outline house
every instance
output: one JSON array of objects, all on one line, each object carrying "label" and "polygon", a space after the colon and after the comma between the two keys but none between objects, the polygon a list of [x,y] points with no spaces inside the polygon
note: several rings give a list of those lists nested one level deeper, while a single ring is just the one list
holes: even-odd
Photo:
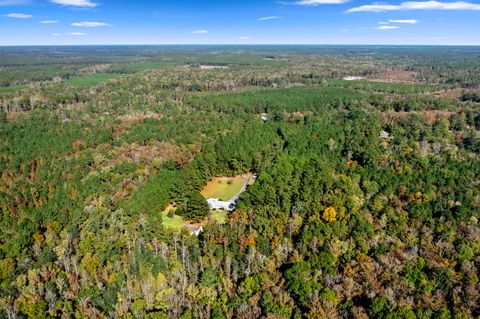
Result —
[{"label": "house", "polygon": [[221,201],[218,199],[212,198],[208,198],[210,199],[207,199],[208,204],[211,210],[224,210],[230,212],[236,209],[235,201],[231,200],[232,201]]},{"label": "house", "polygon": [[193,235],[198,236],[202,233],[203,233],[203,227],[201,226],[196,226],[188,224],[184,224],[183,227],[183,229],[186,229],[192,237]]},{"label": "house", "polygon": [[363,78],[364,77],[356,76],[347,76],[343,78],[343,80],[348,81],[362,80]]},{"label": "house", "polygon": [[391,138],[389,133],[385,131],[381,131],[380,134],[380,138],[383,139],[390,140]]}]

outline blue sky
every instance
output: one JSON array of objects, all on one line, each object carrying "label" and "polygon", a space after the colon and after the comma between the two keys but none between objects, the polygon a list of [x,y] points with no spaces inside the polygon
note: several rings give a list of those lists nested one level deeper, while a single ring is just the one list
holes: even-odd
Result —
[{"label": "blue sky", "polygon": [[215,0],[209,1],[191,0],[0,0],[0,45],[71,45],[94,44],[415,44],[480,45],[480,1],[439,1],[359,0],[289,0],[281,1],[259,0]]}]

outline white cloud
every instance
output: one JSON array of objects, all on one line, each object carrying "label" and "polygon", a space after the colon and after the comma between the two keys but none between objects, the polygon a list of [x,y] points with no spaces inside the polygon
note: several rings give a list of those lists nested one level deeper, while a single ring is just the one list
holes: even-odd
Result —
[{"label": "white cloud", "polygon": [[248,36],[242,36],[237,39],[241,40],[251,40],[252,38]]},{"label": "white cloud", "polygon": [[388,11],[401,10],[401,6],[391,5],[371,4],[373,5],[365,5],[357,7],[352,8],[346,11],[349,13],[356,12],[379,12]]},{"label": "white cloud", "polygon": [[400,28],[397,26],[393,26],[383,25],[378,27],[375,29],[380,30],[392,30]]},{"label": "white cloud", "polygon": [[341,29],[338,31],[343,32],[350,32],[350,30],[348,29]]},{"label": "white cloud", "polygon": [[257,19],[257,21],[265,21],[277,19],[281,18],[278,16],[268,16],[266,17],[262,17]]},{"label": "white cloud", "polygon": [[208,32],[208,30],[196,30],[191,33],[195,34],[207,34]]},{"label": "white cloud", "polygon": [[384,12],[389,11],[412,10],[480,10],[480,4],[470,3],[461,1],[457,2],[449,2],[449,3],[437,1],[432,1],[414,2],[408,1],[410,2],[404,2],[398,5],[378,4],[362,5],[364,6],[355,7],[348,10],[349,13],[356,12]]},{"label": "white cloud", "polygon": [[314,6],[332,4],[340,4],[345,3],[350,1],[348,0],[301,0],[294,3],[298,5],[310,6]]},{"label": "white cloud", "polygon": [[50,0],[50,2],[57,4],[59,4],[65,6],[85,7],[94,7],[98,6],[98,4],[93,2],[90,0]]},{"label": "white cloud", "polygon": [[55,24],[59,22],[56,20],[42,20],[44,21],[39,21],[40,24]]},{"label": "white cloud", "polygon": [[417,24],[419,21],[415,19],[403,19],[397,20],[391,19],[387,22],[392,23],[409,24]]},{"label": "white cloud", "polygon": [[5,17],[21,19],[25,19],[32,18],[32,15],[28,14],[18,13],[9,13],[11,14],[6,14]]},{"label": "white cloud", "polygon": [[77,32],[73,32],[69,33],[69,35],[76,36],[82,36],[87,35],[85,33]]},{"label": "white cloud", "polygon": [[56,37],[61,36],[63,35],[60,33],[52,33],[53,36],[58,36]]},{"label": "white cloud", "polygon": [[99,27],[112,26],[112,25],[107,23],[101,22],[91,22],[87,21],[85,22],[79,22],[71,23],[71,26],[78,27]]}]

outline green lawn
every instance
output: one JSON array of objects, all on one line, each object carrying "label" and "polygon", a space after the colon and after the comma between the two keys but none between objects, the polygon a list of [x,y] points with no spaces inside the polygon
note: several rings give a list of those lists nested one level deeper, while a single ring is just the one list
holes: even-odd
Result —
[{"label": "green lawn", "polygon": [[168,212],[173,208],[169,206],[161,213],[162,217],[162,224],[166,227],[178,230],[181,230],[183,226],[184,222],[183,218],[180,216],[174,215],[173,218],[168,217]]},{"label": "green lawn", "polygon": [[[162,219],[162,223],[165,227],[170,228],[176,230],[181,230],[183,227],[185,221],[184,221],[183,217],[176,215],[173,216],[173,218],[168,217],[168,212],[173,209],[175,209],[171,206],[169,206],[161,213]],[[228,213],[224,211],[212,211],[211,216],[217,223],[221,224],[225,224],[228,216]]]},{"label": "green lawn", "polygon": [[221,224],[225,224],[226,222],[227,216],[228,218],[228,213],[224,211],[212,211],[211,214],[212,218],[218,223]]},{"label": "green lawn", "polygon": [[76,76],[64,81],[64,83],[73,85],[81,87],[85,87],[94,86],[103,82],[122,76],[121,74],[111,73],[99,73],[97,74],[81,76]]},{"label": "green lawn", "polygon": [[235,177],[216,177],[211,180],[205,187],[202,191],[202,195],[206,198],[215,198],[219,199],[223,201],[228,201],[239,192],[242,188],[246,180],[246,176],[237,176]]}]

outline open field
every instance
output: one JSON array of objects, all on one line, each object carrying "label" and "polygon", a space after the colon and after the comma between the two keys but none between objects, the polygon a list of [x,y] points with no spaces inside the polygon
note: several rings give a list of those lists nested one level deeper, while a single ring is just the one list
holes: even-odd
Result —
[{"label": "open field", "polygon": [[233,177],[215,177],[210,181],[207,184],[201,193],[206,198],[214,198],[218,199],[222,201],[228,201],[233,197],[240,192],[245,183],[247,179],[251,177],[250,173]]},{"label": "open field", "polygon": [[211,216],[217,223],[221,224],[225,224],[226,222],[227,216],[228,218],[228,213],[224,211],[213,211],[211,212]]},{"label": "open field", "polygon": [[373,76],[368,80],[379,82],[402,83],[411,83],[414,81],[417,74],[415,72],[402,70],[383,70],[385,71],[381,72],[375,76]]},{"label": "open field", "polygon": [[162,217],[162,223],[165,227],[179,230],[183,228],[184,221],[182,217],[174,214],[173,218],[168,217],[168,214],[170,211],[176,209],[171,205],[170,205],[161,213]]},{"label": "open field", "polygon": [[[168,228],[175,230],[181,230],[185,222],[184,218],[175,214],[171,219],[168,215],[171,210],[175,210],[175,206],[170,205],[161,213],[162,219],[162,225]],[[210,216],[219,224],[225,224],[228,217],[228,213],[224,211],[212,211]],[[204,224],[204,222],[199,224]]]}]

